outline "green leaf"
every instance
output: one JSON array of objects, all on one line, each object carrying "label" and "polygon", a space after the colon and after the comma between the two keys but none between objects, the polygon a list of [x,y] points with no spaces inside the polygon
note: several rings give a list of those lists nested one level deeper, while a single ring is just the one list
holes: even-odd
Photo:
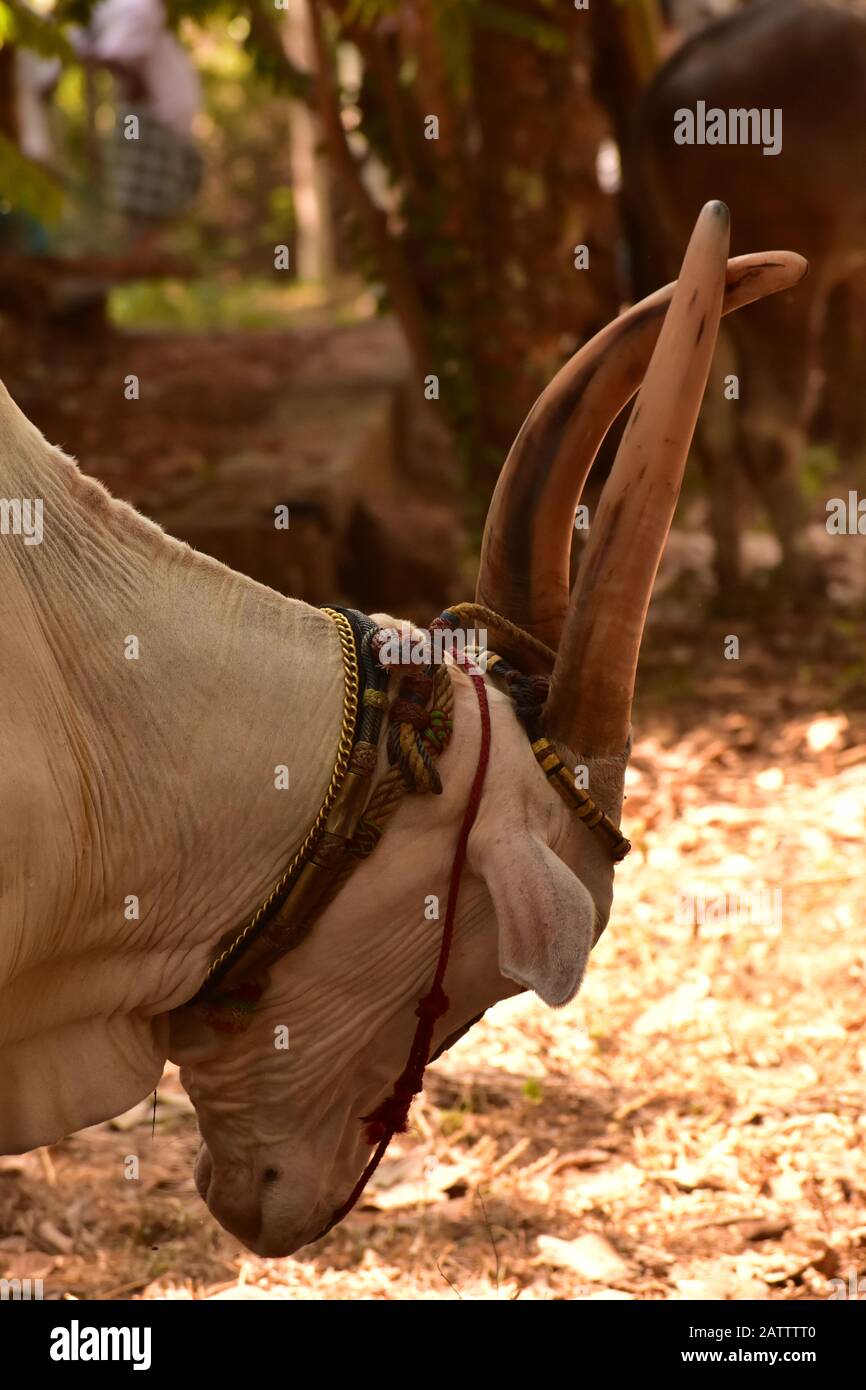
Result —
[{"label": "green leaf", "polygon": [[468,5],[465,0],[446,0],[434,8],[433,20],[438,35],[441,53],[447,75],[455,91],[464,96],[468,93],[471,83],[471,23],[470,12],[475,9],[474,1]]},{"label": "green leaf", "polygon": [[382,16],[392,12],[397,8],[396,0],[350,0],[344,15],[344,22],[347,27],[355,23],[359,23],[369,26]]},{"label": "green leaf", "polygon": [[53,226],[58,222],[63,208],[64,194],[62,186],[54,176],[38,164],[24,157],[12,142],[0,133],[0,195],[9,203],[13,210],[29,214],[47,226]]},{"label": "green leaf", "polygon": [[567,46],[566,34],[557,25],[501,4],[486,3],[482,2],[471,5],[472,20],[477,27],[496,30],[516,38],[526,40],[546,52],[564,52]]},{"label": "green leaf", "polygon": [[57,58],[66,63],[77,61],[71,45],[59,26],[53,19],[44,18],[23,7],[14,0],[4,0],[0,5],[0,36],[4,42],[13,42],[45,58]]},{"label": "green leaf", "polygon": [[89,25],[94,10],[100,0],[56,0],[54,8],[54,18],[61,24],[74,24],[83,28]]}]

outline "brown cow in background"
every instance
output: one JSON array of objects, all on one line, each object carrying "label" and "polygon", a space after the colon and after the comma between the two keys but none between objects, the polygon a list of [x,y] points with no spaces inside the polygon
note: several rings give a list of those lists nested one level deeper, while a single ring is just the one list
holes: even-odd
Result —
[{"label": "brown cow in background", "polygon": [[[595,79],[610,109],[628,107],[617,132],[623,154],[625,215],[631,246],[635,296],[671,278],[698,209],[712,193],[724,199],[734,211],[735,252],[753,244],[793,246],[810,261],[810,277],[792,293],[759,305],[744,327],[731,320],[727,352],[718,353],[719,377],[707,394],[709,421],[700,442],[709,478],[717,576],[722,592],[733,592],[741,583],[740,524],[742,492],[736,466],[740,465],[768,513],[781,544],[785,582],[801,591],[822,587],[822,578],[804,537],[807,514],[800,481],[806,429],[815,406],[821,339],[830,294],[866,262],[866,4],[836,0],[765,0],[707,26],[688,38],[629,102],[628,73],[611,65]],[[674,137],[678,111],[697,111],[699,101],[711,108],[781,112],[781,150],[766,155],[758,144],[677,144]],[[722,375],[736,372],[740,397],[735,405],[725,399]]]}]

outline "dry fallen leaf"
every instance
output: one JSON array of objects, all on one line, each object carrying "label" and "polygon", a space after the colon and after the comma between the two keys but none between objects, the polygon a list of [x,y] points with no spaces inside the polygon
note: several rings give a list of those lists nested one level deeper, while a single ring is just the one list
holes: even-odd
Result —
[{"label": "dry fallen leaf", "polygon": [[556,1237],[545,1235],[538,1235],[537,1243],[542,1261],[555,1267],[572,1269],[583,1278],[593,1282],[610,1283],[628,1278],[630,1271],[628,1264],[608,1240],[596,1233],[588,1233],[572,1241],[562,1240]]}]

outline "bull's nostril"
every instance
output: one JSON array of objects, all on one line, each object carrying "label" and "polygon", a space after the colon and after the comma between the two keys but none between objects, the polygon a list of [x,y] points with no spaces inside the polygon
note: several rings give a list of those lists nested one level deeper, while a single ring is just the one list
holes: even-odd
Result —
[{"label": "bull's nostril", "polygon": [[279,1180],[280,1176],[279,1168],[269,1167],[263,1171],[263,1182],[268,1183],[273,1183]]}]

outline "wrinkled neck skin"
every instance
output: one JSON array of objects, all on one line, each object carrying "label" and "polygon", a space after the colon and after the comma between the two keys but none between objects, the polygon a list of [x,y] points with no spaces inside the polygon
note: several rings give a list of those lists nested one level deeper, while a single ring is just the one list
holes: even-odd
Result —
[{"label": "wrinkled neck skin", "polygon": [[[336,629],[325,616],[232,573],[171,539],[86,477],[27,422],[0,386],[0,498],[43,499],[43,543],[27,546],[22,535],[0,534],[0,983],[0,1152],[20,1152],[124,1111],[156,1086],[167,1054],[168,1012],[196,993],[221,937],[244,922],[278,877],[318,810],[336,747],[342,708],[342,663]],[[289,790],[274,784],[277,765],[289,768]]]},{"label": "wrinkled neck skin", "polygon": [[[27,546],[22,535],[0,534],[0,1150],[23,1151],[125,1111],[157,1085],[167,1054],[180,1063],[204,1139],[196,1180],[214,1215],[260,1254],[286,1254],[316,1237],[345,1200],[369,1155],[360,1119],[386,1098],[407,1060],[418,998],[429,989],[439,948],[456,839],[478,760],[481,722],[469,678],[455,671],[455,734],[441,761],[443,795],[404,797],[376,854],[362,862],[299,948],[274,965],[246,1031],[226,1036],[201,1004],[188,1007],[222,941],[246,921],[282,873],[319,809],[335,761],[342,711],[343,671],[338,634],[327,616],[273,593],[178,544],[84,476],[21,416],[0,386],[0,498],[43,501],[42,544]],[[613,871],[606,849],[547,786],[507,697],[488,683],[492,732],[490,764],[468,850],[445,986],[450,1004],[433,1037],[435,1051],[495,1001],[528,987],[554,1007],[573,997],[611,903]],[[589,794],[618,819],[626,754],[589,764]],[[276,770],[289,772],[289,790],[280,790]],[[287,1027],[289,1048],[274,1045]]]}]

